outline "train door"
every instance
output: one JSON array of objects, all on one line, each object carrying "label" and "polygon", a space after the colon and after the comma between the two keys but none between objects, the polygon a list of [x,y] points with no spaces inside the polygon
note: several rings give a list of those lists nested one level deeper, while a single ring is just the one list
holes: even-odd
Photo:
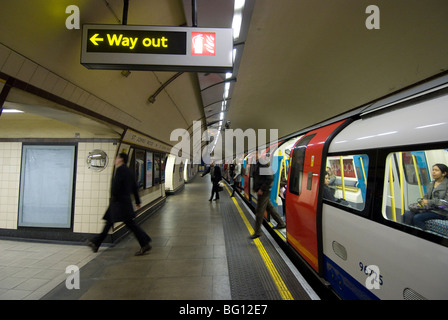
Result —
[{"label": "train door", "polygon": [[244,182],[244,195],[248,201],[249,199],[250,201],[250,187],[251,181],[250,176],[251,160],[251,156],[249,155],[247,155],[244,161],[244,176],[243,174]]},{"label": "train door", "polygon": [[321,173],[325,168],[325,162],[322,166],[322,157],[328,147],[328,143],[326,143],[332,135],[341,125],[345,121],[341,121],[312,131],[303,136],[295,145],[293,150],[291,159],[288,185],[286,197],[287,240],[310,265],[317,273],[319,270],[322,250],[318,248],[321,247],[321,206],[318,207],[318,203],[319,187],[321,179]]},{"label": "train door", "polygon": [[256,151],[255,151],[251,153],[250,153],[247,158],[247,166],[246,173],[248,181],[247,190],[247,198],[252,205],[256,207],[257,201],[257,193],[253,191],[253,187],[254,183],[253,173],[255,169],[256,161]]},{"label": "train door", "polygon": [[244,197],[245,195],[245,187],[247,183],[246,181],[247,179],[245,178],[246,174],[245,175],[246,167],[246,162],[247,162],[246,158],[243,158],[241,166],[241,183],[242,193]]},{"label": "train door", "polygon": [[[273,184],[271,188],[270,200],[275,209],[277,210],[279,200],[278,197],[278,192],[279,194],[281,168],[283,157],[279,155],[279,146],[285,141],[278,141],[270,145],[266,150],[265,156],[269,157],[272,170],[274,175]],[[269,219],[267,212],[266,213],[266,217]]]}]

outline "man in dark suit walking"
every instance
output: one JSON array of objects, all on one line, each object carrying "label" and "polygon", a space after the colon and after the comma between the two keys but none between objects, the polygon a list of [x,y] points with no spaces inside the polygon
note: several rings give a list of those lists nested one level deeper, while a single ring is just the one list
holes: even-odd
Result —
[{"label": "man in dark suit walking", "polygon": [[214,160],[211,164],[201,176],[203,177],[204,176],[208,173],[210,173],[211,177],[212,187],[212,192],[209,201],[213,201],[213,197],[216,193],[216,195],[214,200],[219,200],[219,183],[222,179],[221,168],[215,164]]},{"label": "man in dark suit walking", "polygon": [[135,253],[136,256],[143,255],[152,248],[150,243],[152,240],[148,234],[134,221],[135,215],[131,198],[131,192],[134,196],[137,209],[139,209],[141,203],[136,182],[132,173],[126,165],[128,157],[126,153],[120,153],[115,160],[116,173],[113,179],[111,193],[111,199],[110,204],[103,218],[107,221],[102,232],[87,243],[95,253],[96,252],[106,237],[108,232],[115,222],[123,221],[129,229],[133,232],[141,247],[141,249]]}]

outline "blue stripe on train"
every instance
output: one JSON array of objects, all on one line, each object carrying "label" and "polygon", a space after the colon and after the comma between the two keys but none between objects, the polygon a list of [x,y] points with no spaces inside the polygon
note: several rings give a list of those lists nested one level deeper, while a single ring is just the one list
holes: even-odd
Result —
[{"label": "blue stripe on train", "polygon": [[371,290],[367,289],[364,285],[360,283],[349,274],[341,268],[334,262],[331,259],[324,255],[325,280],[330,283],[333,289],[342,299],[347,300],[376,300],[380,299],[372,292],[376,289]]}]

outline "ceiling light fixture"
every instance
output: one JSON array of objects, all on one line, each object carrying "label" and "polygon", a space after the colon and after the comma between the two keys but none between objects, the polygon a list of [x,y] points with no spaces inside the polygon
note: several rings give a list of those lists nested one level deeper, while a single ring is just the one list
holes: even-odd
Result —
[{"label": "ceiling light fixture", "polygon": [[23,111],[15,109],[3,109],[2,112],[5,113],[24,113]]},{"label": "ceiling light fixture", "polygon": [[240,34],[241,29],[243,12],[245,3],[245,0],[235,0],[234,7],[234,14],[232,24],[233,34],[234,40],[238,39]]}]

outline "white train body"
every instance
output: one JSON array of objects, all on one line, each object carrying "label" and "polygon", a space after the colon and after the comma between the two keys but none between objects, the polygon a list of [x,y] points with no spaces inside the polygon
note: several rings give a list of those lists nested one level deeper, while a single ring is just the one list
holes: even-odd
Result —
[{"label": "white train body", "polygon": [[[436,163],[448,164],[448,95],[445,88],[445,93],[425,97],[417,102],[410,101],[379,111],[363,115],[340,131],[332,140],[328,149],[328,158],[340,156],[363,155],[369,159],[368,176],[374,175],[369,181],[367,188],[367,204],[372,208],[368,210],[355,210],[349,204],[346,211],[344,206],[323,200],[322,211],[322,245],[325,264],[325,277],[341,297],[348,299],[448,299],[448,234],[443,231],[429,228],[425,231],[402,222],[404,212],[408,210],[408,205],[416,201],[423,194],[423,180],[415,185],[416,177],[411,160],[412,154],[419,155],[423,164],[414,164],[420,180],[426,171],[432,181],[431,168]],[[448,228],[446,222],[440,221],[440,228]],[[373,273],[367,270],[367,266],[372,266]],[[399,163],[405,163],[401,169]]]}]

